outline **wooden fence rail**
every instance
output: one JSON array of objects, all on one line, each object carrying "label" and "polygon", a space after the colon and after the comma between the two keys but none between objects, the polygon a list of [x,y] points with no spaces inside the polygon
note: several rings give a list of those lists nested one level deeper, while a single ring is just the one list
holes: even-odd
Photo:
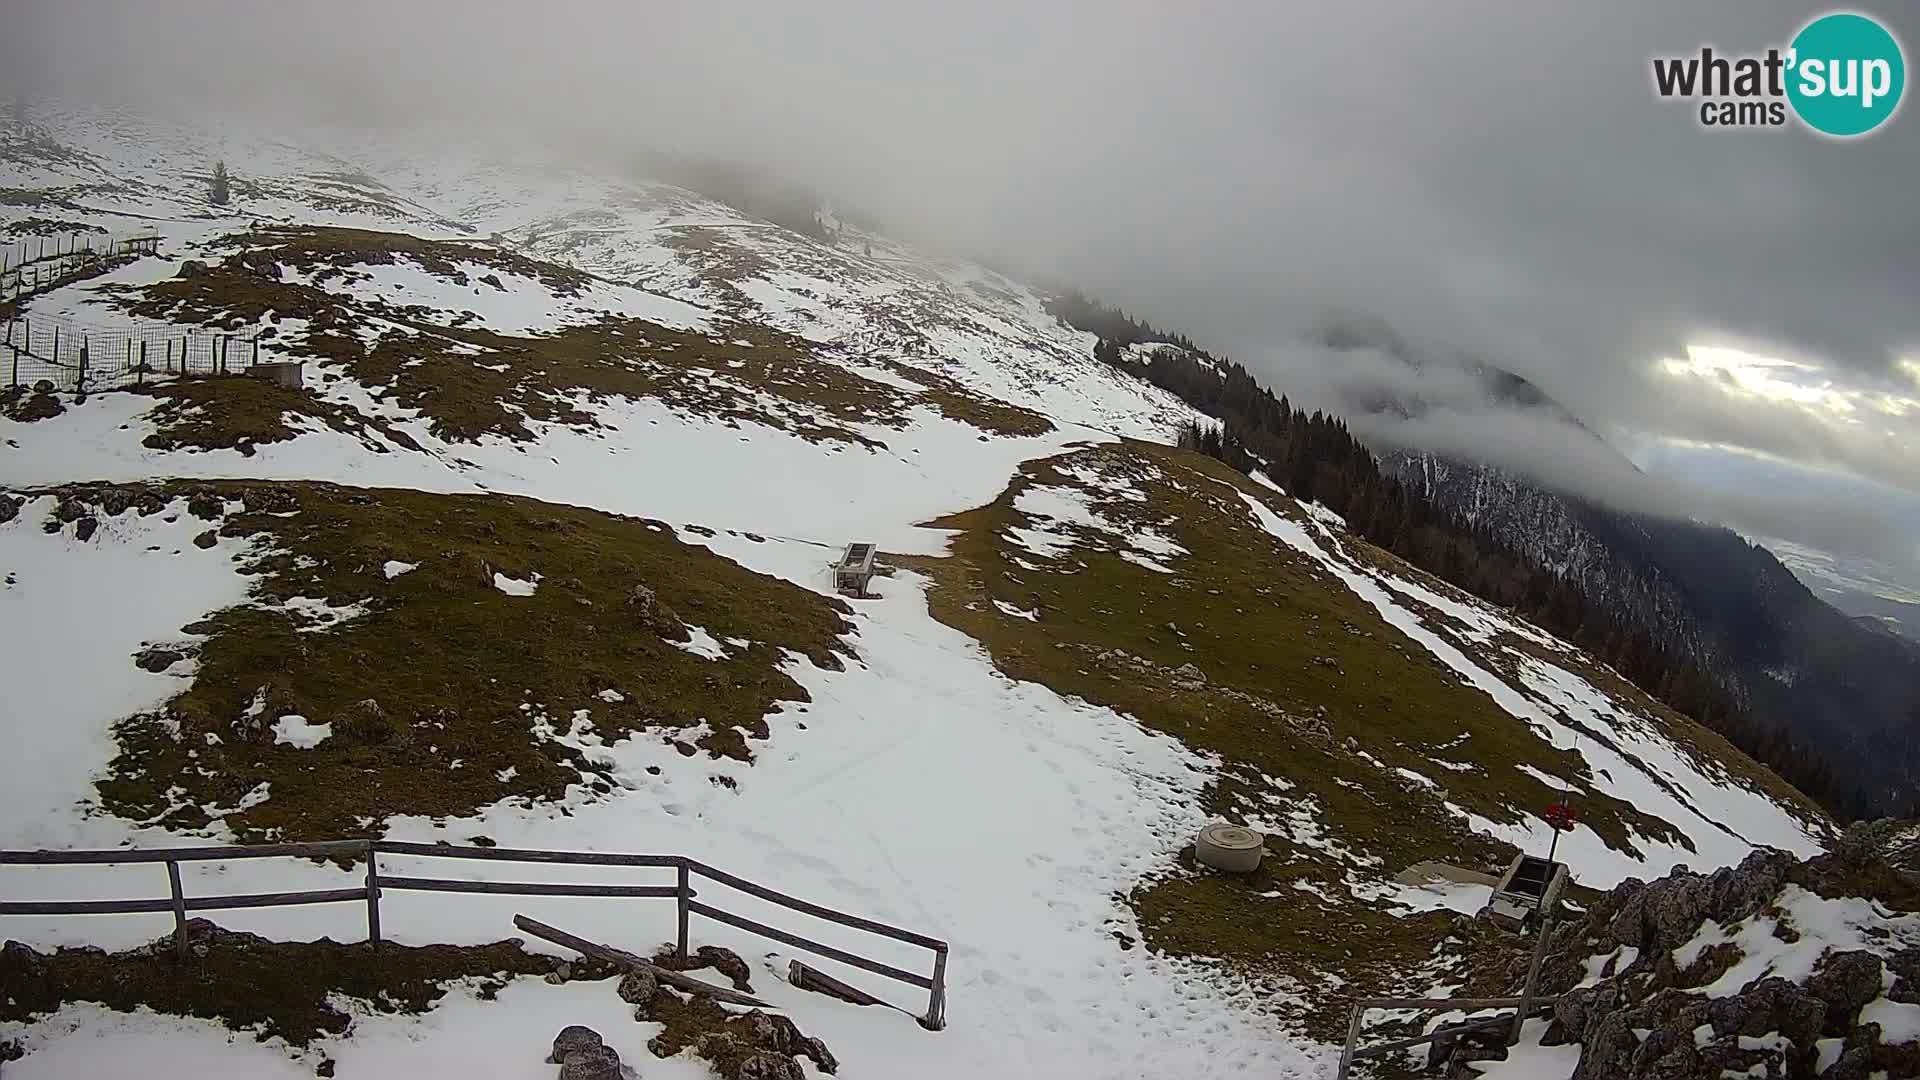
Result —
[{"label": "wooden fence rail", "polygon": [[[363,901],[367,905],[368,942],[380,945],[380,896],[386,890],[479,894],[674,899],[678,910],[677,954],[686,958],[690,916],[697,915],[930,992],[927,1009],[918,1021],[931,1031],[944,1028],[947,942],[796,898],[684,856],[459,846],[388,841],[349,840],[296,844],[62,851],[0,851],[0,865],[82,865],[164,863],[170,895],[155,899],[48,901],[0,901],[0,915],[174,913],[176,947],[183,961],[187,956],[186,921],[189,912]],[[179,867],[183,863],[274,857],[366,861],[365,885],[353,888],[199,897],[185,896]],[[694,875],[811,917],[926,949],[933,953],[932,975],[921,975],[777,928],[697,900],[692,880]],[[391,875],[379,871],[381,854],[503,862],[669,868],[677,871],[674,885],[630,885],[496,881]]]}]

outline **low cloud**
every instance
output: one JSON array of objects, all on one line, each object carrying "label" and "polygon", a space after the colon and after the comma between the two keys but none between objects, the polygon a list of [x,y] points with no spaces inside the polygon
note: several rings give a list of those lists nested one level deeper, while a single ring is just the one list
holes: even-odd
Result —
[{"label": "low cloud", "polygon": [[[532,5],[496,1],[295,5],[67,2],[15,4],[0,42],[0,93],[114,95],[182,111],[243,108],[274,117],[295,140],[301,124],[399,125],[517,153],[537,143],[601,161],[630,161],[641,146],[730,158],[809,186],[926,245],[1072,283],[1241,361],[1299,400],[1346,404],[1361,385],[1360,357],[1329,373],[1307,343],[1332,311],[1375,315],[1415,341],[1437,342],[1525,375],[1617,446],[1673,440],[1795,462],[1810,484],[1855,474],[1913,492],[1916,411],[1874,411],[1872,394],[1915,397],[1920,285],[1920,117],[1908,106],[1884,132],[1842,144],[1795,129],[1703,132],[1689,105],[1653,97],[1649,61],[1711,44],[1726,52],[1783,44],[1810,14],[1803,4],[1525,6],[1468,0],[1440,5],[1182,8],[1144,0],[1052,5],[996,0],[934,7],[880,1]],[[1386,434],[1495,455],[1580,491],[1621,503],[1662,502],[1593,460],[1589,440],[1528,418],[1487,417],[1458,402]],[[1721,375],[1672,378],[1660,361],[1729,338],[1758,355],[1812,358],[1853,415],[1730,391]],[[1832,516],[1819,491],[1750,491],[1712,511],[1774,521]],[[1838,551],[1878,548],[1881,525],[1868,519],[1853,534],[1820,526]],[[1454,375],[1438,367],[1413,378],[1437,402],[1454,402]],[[1920,41],[1920,21],[1899,9],[1880,13],[1907,42]],[[1370,375],[1397,389],[1403,375],[1377,363]]]}]

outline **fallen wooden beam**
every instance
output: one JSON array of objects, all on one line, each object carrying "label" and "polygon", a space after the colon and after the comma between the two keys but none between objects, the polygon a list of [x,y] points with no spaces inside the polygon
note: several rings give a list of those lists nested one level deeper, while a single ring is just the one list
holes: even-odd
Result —
[{"label": "fallen wooden beam", "polygon": [[777,1007],[751,996],[728,988],[720,987],[656,965],[632,953],[585,939],[523,916],[515,914],[513,921],[516,927],[532,935],[573,950],[586,956],[632,970],[647,969],[663,984],[690,994],[702,994],[730,1004],[764,1008]]},{"label": "fallen wooden beam", "polygon": [[788,980],[795,987],[832,996],[856,1005],[867,1006],[875,1005],[893,1008],[897,1007],[865,991],[838,980],[796,959],[790,962]]}]

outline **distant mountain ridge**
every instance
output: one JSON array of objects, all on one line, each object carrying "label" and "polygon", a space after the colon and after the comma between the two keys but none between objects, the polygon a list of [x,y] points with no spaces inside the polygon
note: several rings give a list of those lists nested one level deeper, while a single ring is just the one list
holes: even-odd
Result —
[{"label": "distant mountain ridge", "polygon": [[[1383,454],[1382,465],[1441,506],[1573,581],[1615,617],[1643,628],[1665,648],[1693,660],[1733,696],[1762,729],[1808,750],[1832,775],[1856,777],[1853,813],[1914,814],[1920,803],[1920,646],[1882,625],[1866,625],[1819,598],[1771,552],[1722,527],[1611,509],[1493,465],[1411,448],[1393,448]],[[1570,412],[1528,380],[1492,365],[1462,359],[1462,366],[1482,381],[1488,404],[1548,410],[1593,436]],[[1368,339],[1347,330],[1323,338],[1335,350],[1365,347],[1407,359],[1399,339]],[[1426,403],[1402,399],[1393,408],[1400,416],[1419,416]]]}]

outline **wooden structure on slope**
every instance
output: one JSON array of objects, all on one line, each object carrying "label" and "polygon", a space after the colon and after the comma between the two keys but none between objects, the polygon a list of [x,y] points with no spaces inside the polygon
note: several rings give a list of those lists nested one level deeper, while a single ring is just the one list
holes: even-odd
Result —
[{"label": "wooden structure on slope", "polygon": [[865,542],[856,542],[848,544],[841,558],[834,566],[834,583],[836,591],[844,595],[863,598],[871,595],[868,591],[868,585],[875,572],[876,545]]}]

